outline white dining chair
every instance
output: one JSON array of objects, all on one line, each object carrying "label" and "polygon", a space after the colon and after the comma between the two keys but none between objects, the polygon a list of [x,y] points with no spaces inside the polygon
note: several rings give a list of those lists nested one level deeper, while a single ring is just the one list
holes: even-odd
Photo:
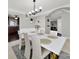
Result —
[{"label": "white dining chair", "polygon": [[32,46],[32,59],[44,59],[48,54],[49,56],[50,51],[47,50],[41,47],[40,39],[39,39],[37,35],[33,35],[31,36]]},{"label": "white dining chair", "polygon": [[24,56],[27,58],[25,59],[30,59],[31,52],[31,48],[30,41],[29,37],[27,33],[24,34],[25,44],[25,51]]},{"label": "white dining chair", "polygon": [[[24,57],[25,55],[26,59],[30,59],[31,49],[30,41],[29,37],[27,33],[20,33],[19,36],[20,40],[19,38],[19,48],[21,51],[22,46],[25,45],[25,50]],[[25,44],[21,41],[24,40],[25,42]]]},{"label": "white dining chair", "polygon": [[23,41],[25,41],[24,37],[24,33],[20,33],[19,36],[19,48],[20,50],[23,44],[22,40]]}]

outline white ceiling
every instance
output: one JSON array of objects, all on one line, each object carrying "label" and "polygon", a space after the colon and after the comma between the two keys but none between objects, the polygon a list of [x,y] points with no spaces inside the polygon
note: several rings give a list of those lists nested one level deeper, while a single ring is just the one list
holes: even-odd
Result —
[{"label": "white ceiling", "polygon": [[[14,11],[16,11],[22,13],[26,13],[33,9],[33,4],[32,0],[8,0],[8,9]],[[52,9],[60,6],[69,4],[71,2],[68,0],[36,0],[36,7],[39,8],[37,7],[42,6],[43,7],[43,11],[41,12],[44,12]]]}]

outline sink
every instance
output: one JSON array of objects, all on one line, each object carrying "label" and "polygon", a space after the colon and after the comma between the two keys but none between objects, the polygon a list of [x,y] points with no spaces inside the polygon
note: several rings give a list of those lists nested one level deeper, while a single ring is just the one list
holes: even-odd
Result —
[{"label": "sink", "polygon": [[42,39],[40,39],[40,42],[43,44],[50,44],[52,41],[46,38]]}]

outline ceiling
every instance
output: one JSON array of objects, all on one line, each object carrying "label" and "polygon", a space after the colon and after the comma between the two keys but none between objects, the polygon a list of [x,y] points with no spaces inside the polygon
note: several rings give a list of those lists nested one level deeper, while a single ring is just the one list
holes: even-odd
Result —
[{"label": "ceiling", "polygon": [[[8,0],[8,10],[12,11],[16,11],[20,13],[26,13],[32,10],[33,8],[33,4],[32,0]],[[48,11],[52,9],[60,6],[69,4],[71,2],[68,0],[36,0],[36,7],[39,8],[37,7],[42,6],[43,10],[42,12],[44,12]]]}]

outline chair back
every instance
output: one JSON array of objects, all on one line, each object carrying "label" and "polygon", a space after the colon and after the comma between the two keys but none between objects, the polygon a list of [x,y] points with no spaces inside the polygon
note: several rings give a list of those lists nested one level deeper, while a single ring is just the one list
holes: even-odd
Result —
[{"label": "chair back", "polygon": [[38,36],[35,35],[31,36],[32,40],[31,39],[32,43],[32,59],[42,59],[41,52],[40,39],[39,40]]},{"label": "chair back", "polygon": [[25,55],[26,59],[30,59],[30,58],[31,51],[30,40],[27,33],[24,34],[25,44],[25,52],[24,57]]},{"label": "chair back", "polygon": [[22,42],[24,39],[24,33],[20,33],[22,34],[19,34],[19,48],[20,50],[22,46]]}]

